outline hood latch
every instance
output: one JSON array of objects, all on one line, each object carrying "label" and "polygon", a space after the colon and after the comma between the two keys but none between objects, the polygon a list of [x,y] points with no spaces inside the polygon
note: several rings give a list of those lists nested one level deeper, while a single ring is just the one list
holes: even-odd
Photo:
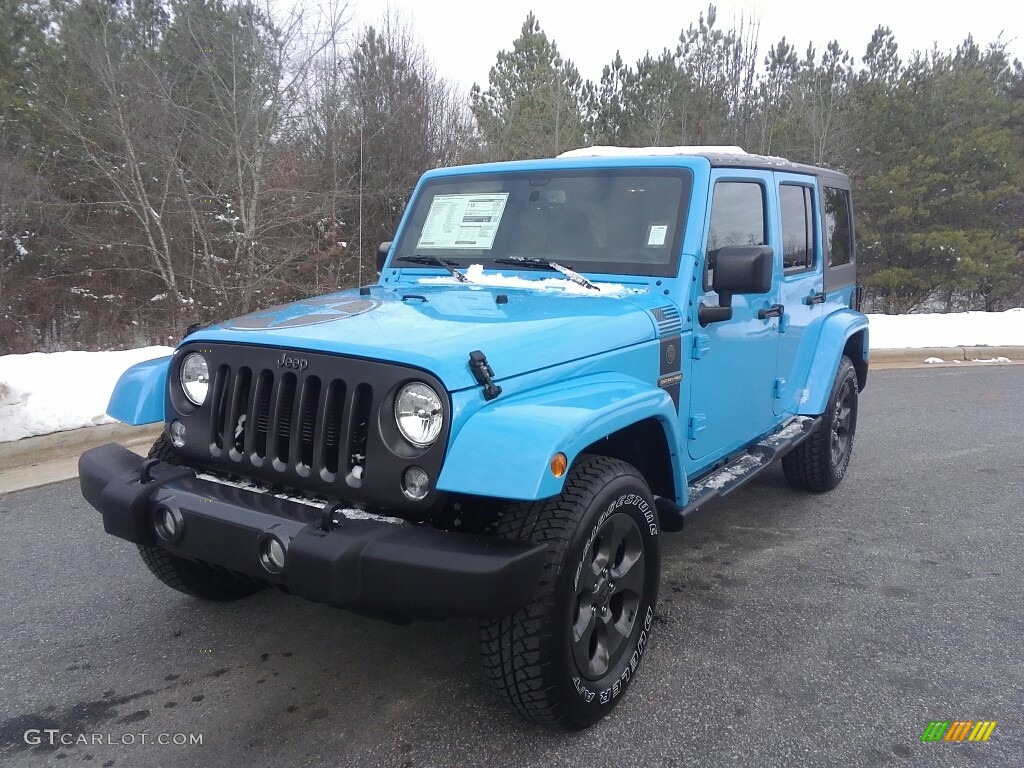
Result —
[{"label": "hood latch", "polygon": [[478,382],[483,388],[483,393],[485,400],[489,401],[494,399],[502,393],[502,388],[494,383],[493,379],[494,373],[487,361],[486,357],[481,350],[471,351],[469,364],[471,371]]}]

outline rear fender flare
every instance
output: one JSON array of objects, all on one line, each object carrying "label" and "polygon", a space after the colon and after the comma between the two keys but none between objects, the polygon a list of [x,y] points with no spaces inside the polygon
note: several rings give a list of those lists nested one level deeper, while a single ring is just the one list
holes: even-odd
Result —
[{"label": "rear fender flare", "polygon": [[827,316],[824,320],[809,374],[800,401],[797,414],[815,416],[824,414],[841,358],[844,353],[848,342],[855,334],[862,333],[862,343],[857,353],[860,359],[852,359],[855,367],[860,366],[866,371],[868,356],[868,321],[866,316],[854,310],[844,309]]}]

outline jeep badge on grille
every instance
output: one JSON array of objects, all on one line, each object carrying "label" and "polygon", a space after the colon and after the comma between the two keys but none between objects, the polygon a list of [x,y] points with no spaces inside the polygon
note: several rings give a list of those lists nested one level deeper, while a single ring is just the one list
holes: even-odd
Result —
[{"label": "jeep badge on grille", "polygon": [[308,360],[303,358],[291,357],[285,353],[275,362],[279,368],[290,368],[300,371],[304,371],[308,366]]}]

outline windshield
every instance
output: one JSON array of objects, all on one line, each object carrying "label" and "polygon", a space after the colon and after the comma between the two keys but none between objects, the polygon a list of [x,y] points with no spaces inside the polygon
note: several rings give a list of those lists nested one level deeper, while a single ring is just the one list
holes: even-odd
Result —
[{"label": "windshield", "polygon": [[401,262],[402,257],[432,256],[462,267],[478,263],[487,268],[510,268],[494,261],[509,258],[540,259],[559,263],[581,272],[665,276],[676,275],[691,184],[691,173],[684,169],[601,169],[503,174],[482,174],[437,179],[426,183],[416,199],[395,252],[396,266],[410,266]]}]

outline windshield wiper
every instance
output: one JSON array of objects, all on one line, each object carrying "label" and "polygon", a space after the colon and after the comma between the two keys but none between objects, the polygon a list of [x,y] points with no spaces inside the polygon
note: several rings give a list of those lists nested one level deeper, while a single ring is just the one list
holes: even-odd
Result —
[{"label": "windshield wiper", "polygon": [[556,262],[538,258],[521,257],[495,258],[494,263],[522,266],[530,268],[548,269],[562,274],[571,281],[588,289],[600,291],[600,288],[575,271]]},{"label": "windshield wiper", "polygon": [[445,269],[461,283],[471,283],[468,277],[456,268],[458,262],[454,261],[444,260],[438,257],[422,255],[413,255],[411,256],[400,256],[395,260],[418,264],[439,266]]}]

